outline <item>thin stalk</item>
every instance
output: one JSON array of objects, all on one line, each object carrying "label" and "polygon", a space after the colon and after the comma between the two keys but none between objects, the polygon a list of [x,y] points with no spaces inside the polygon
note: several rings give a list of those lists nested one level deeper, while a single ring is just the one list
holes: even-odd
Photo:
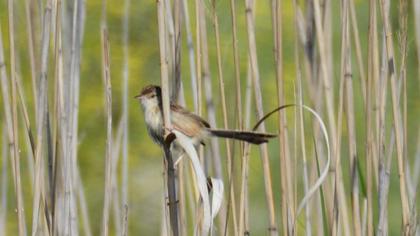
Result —
[{"label": "thin stalk", "polygon": [[[353,225],[353,231],[354,235],[358,236],[362,235],[361,226],[360,214],[359,191],[359,180],[357,170],[357,164],[358,160],[357,155],[356,136],[354,104],[353,89],[353,78],[351,70],[351,58],[349,54],[349,58],[347,58],[346,64],[345,81],[346,95],[345,97],[346,119],[348,134],[348,139],[350,163],[350,170],[351,192],[352,215]],[[350,12],[352,11],[351,8],[352,0],[350,0]],[[359,68],[361,74],[363,70]],[[362,84],[364,81],[362,78]]]},{"label": "thin stalk", "polygon": [[51,16],[52,2],[48,0],[45,10],[44,26],[42,40],[41,63],[41,74],[38,83],[38,88],[37,93],[39,96],[37,100],[38,103],[37,108],[38,108],[36,121],[37,121],[36,127],[37,133],[35,156],[35,173],[33,207],[32,235],[38,234],[39,214],[45,210],[41,207],[47,207],[41,203],[45,200],[44,179],[42,176],[44,172],[44,161],[43,156],[47,153],[43,150],[44,138],[44,133],[46,129],[46,125],[48,112],[48,82],[47,78],[48,68],[48,54],[50,38],[51,22],[52,14]]},{"label": "thin stalk", "polygon": [[[199,5],[199,30],[201,42],[202,77],[204,84],[206,104],[208,121],[211,127],[217,127],[216,112],[213,99],[212,82],[209,57],[208,40],[207,33],[206,20],[205,16],[206,12],[205,6],[202,1]],[[213,158],[215,174],[217,178],[222,178],[222,169],[220,149],[219,142],[215,139],[210,139]],[[205,164],[205,168],[208,169],[209,165]],[[209,160],[204,159],[204,163]]]},{"label": "thin stalk", "polygon": [[[164,122],[164,126],[171,129],[170,114],[169,86],[168,69],[168,59],[166,54],[165,45],[166,38],[165,29],[164,6],[162,0],[156,1],[158,21],[159,35],[160,60],[161,76],[162,98],[163,114]],[[170,142],[165,142],[164,148],[163,146],[167,167],[167,182],[169,201],[168,205],[169,205],[171,228],[174,236],[179,236],[178,213],[178,206],[176,198],[175,173],[174,164],[172,158],[171,153],[169,149]],[[168,136],[169,134],[165,128],[165,135]]]},{"label": "thin stalk", "polygon": [[[305,131],[303,113],[303,104],[302,81],[302,77],[301,66],[299,58],[299,33],[303,32],[298,32],[299,28],[299,14],[297,5],[296,0],[293,0],[294,18],[295,32],[294,37],[295,41],[294,46],[294,51],[296,72],[297,90],[297,104],[299,104],[299,109],[297,109],[297,117],[298,121],[296,122],[298,127],[301,148],[300,152],[302,156],[303,163],[303,174],[304,192],[305,196],[308,193],[309,189],[308,166],[306,154]],[[310,217],[311,211],[311,204],[307,204],[305,208],[305,236],[312,236],[312,222]],[[293,227],[296,228],[296,226]]]},{"label": "thin stalk", "polygon": [[[249,229],[248,218],[248,184],[249,162],[249,156],[250,148],[248,143],[244,143],[241,167],[241,187],[239,209],[239,234],[243,235],[247,233]],[[249,130],[250,126],[251,110],[252,82],[250,65],[248,61],[248,68],[246,88],[245,107],[245,114],[244,125],[245,130]]]},{"label": "thin stalk", "polygon": [[129,92],[128,89],[129,67],[129,52],[128,48],[129,40],[129,12],[131,1],[129,0],[125,0],[124,3],[123,33],[123,56],[124,58],[123,67],[122,88],[123,86],[122,101],[123,112],[122,116],[123,128],[122,153],[122,201],[121,206],[123,210],[121,215],[122,221],[122,236],[128,236],[128,141],[129,135],[128,128],[128,119],[129,115],[128,106],[128,96]]},{"label": "thin stalk", "polygon": [[191,30],[190,19],[187,0],[182,0],[183,11],[182,11],[184,18],[187,40],[188,53],[190,70],[191,85],[191,89],[193,97],[194,111],[198,113],[198,87],[197,82],[196,61],[194,52],[194,48]]},{"label": "thin stalk", "polygon": [[[37,84],[36,79],[37,74],[36,72],[35,57],[34,42],[33,27],[33,23],[31,17],[31,9],[33,4],[33,0],[25,0],[25,6],[26,26],[28,38],[28,49],[30,64],[31,73],[32,85],[34,104],[34,108],[35,114],[37,111],[37,100],[38,98],[36,84]],[[36,113],[34,117],[37,117]]]},{"label": "thin stalk", "polygon": [[[255,95],[255,99],[257,111],[257,116],[260,120],[264,115],[262,100],[261,88],[256,47],[255,30],[255,25],[253,13],[254,9],[253,4],[253,0],[245,0],[246,10],[246,21],[248,37],[248,47],[250,58],[251,69]],[[275,215],[274,202],[272,186],[271,174],[269,161],[268,154],[268,149],[267,144],[261,144],[260,147],[260,153],[263,167],[264,177],[265,193],[267,206],[268,210],[269,224],[268,230],[270,235],[277,235],[278,230]],[[263,122],[260,127],[260,132],[265,132],[265,126]]]},{"label": "thin stalk", "polygon": [[[222,68],[222,61],[220,45],[220,36],[218,18],[216,10],[216,1],[214,0],[212,1],[213,9],[213,21],[215,33],[216,46],[217,58],[217,67],[219,82],[219,86],[221,98],[222,112],[224,129],[229,129],[228,121],[228,117],[226,103],[225,91],[225,87]],[[227,139],[225,139],[226,146],[227,162],[228,175],[229,187],[228,187],[230,192],[228,195],[230,196],[228,200],[230,204],[233,223],[234,235],[237,235],[238,231],[237,227],[236,212],[236,207],[234,199],[235,195],[234,193],[233,178],[233,162],[230,141]],[[226,225],[228,221],[226,218]]]},{"label": "thin stalk", "polygon": [[357,22],[357,18],[355,9],[355,5],[354,0],[350,0],[350,13],[352,29],[353,33],[356,52],[356,56],[358,65],[360,80],[361,87],[364,104],[366,103],[366,79],[365,64],[364,64],[361,50],[360,37],[359,30]]},{"label": "thin stalk", "polygon": [[[170,96],[171,101],[178,103],[179,99],[179,94],[181,90],[181,63],[182,41],[181,33],[182,27],[182,0],[174,0],[174,27],[174,62],[173,60],[174,66],[174,74],[172,84],[171,98]],[[166,8],[170,8],[168,4]]]},{"label": "thin stalk", "polygon": [[[71,198],[76,200],[74,189],[78,188],[79,181],[76,180],[77,170],[77,157],[78,135],[78,124],[79,104],[80,82],[80,65],[81,43],[83,37],[84,7],[84,1],[77,0],[73,3],[71,41],[70,64],[70,84],[69,88],[70,94],[69,99],[70,123],[68,132],[71,134],[69,142],[71,146],[69,158],[70,164],[68,167],[71,172],[71,180],[74,187]],[[71,226],[74,230],[78,228],[78,222],[76,201],[72,199],[70,208]]]},{"label": "thin stalk", "polygon": [[103,71],[103,75],[105,95],[105,100],[107,123],[106,153],[105,162],[105,174],[104,197],[104,203],[101,233],[103,236],[107,236],[109,233],[108,223],[109,221],[109,208],[111,200],[111,196],[112,192],[111,187],[112,154],[112,97],[111,82],[110,73],[109,48],[109,44],[108,33],[106,29],[103,24],[102,33],[102,44],[103,48],[102,55]]},{"label": "thin stalk", "polygon": [[[420,1],[412,1],[413,3],[413,9],[414,23],[415,31],[414,29],[415,34],[415,38],[416,46],[417,51],[419,52],[420,50]],[[420,53],[418,53],[417,54],[417,61],[420,66],[420,54]],[[420,67],[419,65],[418,68],[418,74],[420,74]],[[419,82],[420,82],[420,76],[417,76]],[[420,83],[417,84],[419,84],[419,88],[420,87]]]},{"label": "thin stalk", "polygon": [[3,121],[2,129],[2,133],[1,144],[2,149],[1,156],[2,161],[1,169],[2,167],[1,181],[0,190],[1,188],[0,218],[0,234],[1,236],[5,236],[6,234],[6,222],[7,216],[6,218],[7,208],[7,198],[8,176],[8,169],[7,154],[8,150],[7,131],[7,130]]},{"label": "thin stalk", "polygon": [[114,218],[115,231],[116,235],[122,235],[122,214],[121,209],[122,211],[118,188],[117,167],[118,165],[119,157],[121,150],[123,134],[123,127],[124,119],[122,116],[119,122],[117,131],[113,140],[112,158],[111,171],[111,178],[112,204],[114,215],[113,220]]},{"label": "thin stalk", "polygon": [[[15,49],[14,14],[14,1],[10,0],[8,2],[9,37],[10,52],[11,84],[12,89],[11,100],[11,104],[12,128],[13,132],[14,144],[11,148],[14,154],[12,156],[14,164],[15,189],[16,193],[17,201],[18,229],[19,235],[26,235],[26,226],[25,224],[23,200],[21,185],[20,162],[19,146],[18,140],[17,101],[17,94],[16,63]],[[4,63],[4,59],[0,59],[0,65]],[[2,51],[0,54],[4,54]]]},{"label": "thin stalk", "polygon": [[368,73],[366,91],[366,104],[365,109],[366,115],[365,119],[366,125],[366,145],[365,143],[366,151],[366,160],[366,172],[367,190],[366,188],[367,196],[367,219],[366,217],[367,235],[369,236],[373,235],[373,207],[372,190],[373,192],[372,183],[372,164],[373,160],[372,149],[372,130],[371,126],[372,102],[373,95],[372,86],[373,85],[372,81],[376,79],[377,73],[375,69],[376,57],[375,51],[377,46],[376,36],[376,2],[373,0],[371,0],[369,4],[370,11],[369,14],[369,34],[368,69]]},{"label": "thin stalk", "polygon": [[[295,230],[294,225],[290,224],[293,222],[295,208],[293,196],[293,192],[291,182],[291,176],[290,172],[293,172],[290,162],[290,158],[288,154],[288,147],[287,126],[285,114],[284,112],[279,112],[278,115],[279,143],[280,163],[282,171],[281,172],[281,190],[282,197],[281,197],[283,232],[284,235],[295,235]],[[277,100],[277,107],[282,106],[285,102],[283,74],[282,45],[282,19],[281,14],[282,0],[272,0],[271,3],[272,26],[273,36],[273,44],[274,60],[276,72]]]},{"label": "thin stalk", "polygon": [[381,0],[381,11],[384,24],[385,39],[387,52],[387,57],[389,65],[389,73],[391,88],[391,94],[393,117],[394,123],[393,121],[394,130],[396,137],[397,157],[400,193],[402,207],[403,227],[402,231],[404,235],[408,235],[410,230],[410,226],[409,217],[410,219],[409,200],[407,194],[407,189],[405,178],[405,162],[403,154],[403,143],[402,145],[403,138],[401,132],[401,120],[399,108],[397,95],[398,91],[397,88],[396,71],[392,38],[392,33],[388,11],[386,11],[385,1]]},{"label": "thin stalk", "polygon": [[[236,92],[235,96],[236,98],[237,116],[236,114],[238,124],[237,125],[238,129],[241,130],[243,129],[242,105],[241,87],[240,68],[240,62],[238,50],[238,39],[237,32],[236,11],[235,0],[230,0],[231,15],[232,21],[232,42],[233,48],[234,62],[235,82]],[[240,146],[243,147],[243,145]]]},{"label": "thin stalk", "polygon": [[[200,24],[201,20],[200,16],[201,6],[202,3],[201,0],[195,0],[195,12],[196,20],[195,18],[196,32],[196,64],[196,86],[198,86],[192,90],[197,89],[197,102],[196,113],[201,116],[202,114],[202,106],[201,102],[202,92],[202,67],[201,56],[202,58],[201,51],[202,53],[201,46],[201,30]],[[200,157],[202,156],[201,154],[203,151],[201,148],[200,153]]]}]

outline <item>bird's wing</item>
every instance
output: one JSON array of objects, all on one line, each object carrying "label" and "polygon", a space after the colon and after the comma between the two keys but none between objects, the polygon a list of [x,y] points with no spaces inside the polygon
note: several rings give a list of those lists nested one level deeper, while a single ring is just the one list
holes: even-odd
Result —
[{"label": "bird's wing", "polygon": [[202,129],[205,128],[210,128],[210,126],[207,121],[206,121],[199,116],[193,113],[178,105],[172,104],[171,105],[171,122],[173,127],[188,136],[193,136],[199,134]]}]

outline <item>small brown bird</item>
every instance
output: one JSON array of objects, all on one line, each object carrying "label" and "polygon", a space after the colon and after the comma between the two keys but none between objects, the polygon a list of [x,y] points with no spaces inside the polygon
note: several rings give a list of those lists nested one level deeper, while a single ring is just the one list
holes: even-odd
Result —
[{"label": "small brown bird", "polygon": [[[197,115],[196,115],[182,107],[174,104],[170,104],[172,128],[192,138],[195,145],[201,144],[206,137],[213,136],[234,139],[245,141],[254,144],[259,144],[267,142],[269,138],[273,138],[278,135],[272,134],[244,131],[213,129],[210,126],[204,119]],[[154,85],[149,85],[144,88],[139,95],[134,97],[139,100],[143,109],[148,132],[151,137],[157,144],[162,145],[164,141],[164,126],[162,112],[162,104],[161,87]]]}]

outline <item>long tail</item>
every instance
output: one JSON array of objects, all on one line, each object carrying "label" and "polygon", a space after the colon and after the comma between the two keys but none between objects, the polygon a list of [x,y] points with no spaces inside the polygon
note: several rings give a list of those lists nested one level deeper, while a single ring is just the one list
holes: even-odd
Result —
[{"label": "long tail", "polygon": [[269,139],[277,136],[276,134],[260,133],[257,132],[243,131],[227,130],[213,129],[209,129],[210,133],[214,136],[226,138],[235,139],[248,142],[254,144],[259,144],[268,142]]}]

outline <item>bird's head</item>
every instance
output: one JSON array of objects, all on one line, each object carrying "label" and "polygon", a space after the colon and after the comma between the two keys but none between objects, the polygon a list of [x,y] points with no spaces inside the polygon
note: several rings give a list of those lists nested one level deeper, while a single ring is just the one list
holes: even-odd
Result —
[{"label": "bird's head", "polygon": [[152,108],[158,106],[160,102],[161,98],[161,89],[159,86],[155,85],[148,85],[141,90],[140,94],[136,95],[134,98],[140,101],[141,104],[144,109]]}]

